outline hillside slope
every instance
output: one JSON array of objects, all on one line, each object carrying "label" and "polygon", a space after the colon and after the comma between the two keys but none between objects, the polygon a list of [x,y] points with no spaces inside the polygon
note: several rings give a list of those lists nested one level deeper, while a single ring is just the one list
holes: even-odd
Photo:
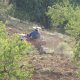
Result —
[{"label": "hillside slope", "polygon": [[[71,42],[70,38],[66,35],[61,34],[56,32],[52,33],[48,31],[44,30],[42,32],[41,30],[42,36],[42,38],[46,41],[46,45],[44,47],[47,49],[44,49],[48,51],[47,54],[43,54],[41,55],[38,53],[30,54],[28,55],[28,59],[29,63],[33,65],[34,70],[33,75],[31,79],[26,79],[29,80],[79,80],[76,75],[76,74],[78,70],[78,68],[71,62],[72,60],[71,58],[73,53],[72,51],[72,47],[68,44]],[[32,26],[35,26],[35,24],[30,24],[26,25],[28,24],[18,22],[14,27],[11,23],[7,25],[7,29],[10,35],[15,33],[19,34],[20,33],[29,33],[27,32],[31,31]],[[25,55],[23,62],[23,64],[26,64],[27,59]]]}]

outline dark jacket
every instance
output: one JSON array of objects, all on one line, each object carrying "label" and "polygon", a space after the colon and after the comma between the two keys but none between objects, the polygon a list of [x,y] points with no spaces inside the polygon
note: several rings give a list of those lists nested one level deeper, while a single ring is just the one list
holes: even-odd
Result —
[{"label": "dark jacket", "polygon": [[35,39],[40,38],[40,33],[39,32],[35,30],[36,31],[32,31],[32,32],[28,34],[28,37]]}]

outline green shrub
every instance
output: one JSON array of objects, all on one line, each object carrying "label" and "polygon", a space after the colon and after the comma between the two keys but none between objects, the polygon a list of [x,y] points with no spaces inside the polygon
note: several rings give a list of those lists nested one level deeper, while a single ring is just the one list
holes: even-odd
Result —
[{"label": "green shrub", "polygon": [[51,21],[54,29],[54,25],[56,28],[59,24],[63,24],[64,22],[65,21],[66,21],[67,19],[68,23],[66,27],[65,26],[66,32],[75,37],[78,36],[76,35],[80,33],[80,10],[79,6],[75,6],[68,1],[70,0],[63,0],[63,2],[58,3],[54,5],[51,7],[50,6],[47,14],[51,19]]},{"label": "green shrub", "polygon": [[6,31],[5,25],[1,22],[0,23],[0,80],[2,80],[6,78],[7,76],[8,80],[17,80],[18,78],[22,80],[27,77],[31,77],[32,73],[32,71],[30,70],[28,70],[29,64],[25,64],[22,68],[21,66],[22,66],[20,62],[22,59],[24,55],[22,55],[24,51],[28,51],[30,48],[30,44],[28,42],[22,41],[24,42],[20,41],[20,40],[18,36],[16,35],[11,36],[9,37],[7,32]]},{"label": "green shrub", "polygon": [[76,45],[76,46],[74,50],[75,54],[74,55],[74,59],[76,60],[80,60],[80,43],[79,41]]}]

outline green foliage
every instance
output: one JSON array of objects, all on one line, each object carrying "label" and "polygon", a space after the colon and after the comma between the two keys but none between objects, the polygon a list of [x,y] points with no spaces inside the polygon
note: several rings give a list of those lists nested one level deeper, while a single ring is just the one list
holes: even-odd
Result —
[{"label": "green foliage", "polygon": [[80,5],[80,1],[78,0],[72,0],[72,4],[73,3],[76,5]]},{"label": "green foliage", "polygon": [[45,13],[46,13],[47,9],[48,11],[48,6],[53,4],[53,3],[57,1],[53,0],[12,0],[12,4],[15,5],[12,7],[14,10],[14,7],[16,7],[15,8],[14,17],[24,20],[28,20],[38,22],[42,24],[47,26],[47,25],[49,21],[49,20]]},{"label": "green foliage", "polygon": [[79,41],[76,46],[74,52],[75,52],[74,57],[75,60],[80,60],[80,41]]},{"label": "green foliage", "polygon": [[68,23],[66,28],[66,32],[70,34],[75,37],[76,37],[77,34],[80,33],[80,25],[79,27],[80,23],[80,10],[79,6],[74,6],[71,4],[70,4],[69,0],[62,0],[64,1],[58,4],[56,4],[51,7],[50,6],[47,14],[51,19],[53,26],[53,27],[59,25],[59,24],[63,24],[64,22],[64,21],[68,20]]},{"label": "green foliage", "polygon": [[26,64],[22,66],[24,67],[20,67],[23,65],[19,62],[23,59],[21,58],[24,58],[23,52],[26,51],[28,51],[30,48],[30,44],[29,43],[24,41],[20,41],[19,37],[16,35],[12,35],[14,36],[9,37],[6,31],[5,25],[1,22],[0,23],[0,79],[2,80],[6,78],[6,77],[10,80],[17,80],[18,78],[21,79],[22,78],[23,79],[29,77],[31,77],[32,73],[31,69],[30,71],[29,68],[30,67],[29,64]]},{"label": "green foliage", "polygon": [[1,2],[0,3],[0,14],[2,14],[6,11],[7,5],[6,5]]},{"label": "green foliage", "polygon": [[58,4],[58,3],[54,5],[51,7],[50,6],[47,14],[49,17],[50,15],[50,17],[52,21],[53,25],[57,26],[58,24],[63,23],[63,21],[67,19],[67,17],[68,11],[67,13],[68,9],[67,4],[65,4],[66,2],[64,4],[62,3]]},{"label": "green foliage", "polygon": [[8,14],[7,13],[8,5],[2,1],[0,1],[0,21],[6,22],[6,19]]}]

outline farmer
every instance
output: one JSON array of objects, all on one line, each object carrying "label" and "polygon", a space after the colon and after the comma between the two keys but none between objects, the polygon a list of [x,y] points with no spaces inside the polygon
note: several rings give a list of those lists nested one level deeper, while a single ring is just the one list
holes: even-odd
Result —
[{"label": "farmer", "polygon": [[40,39],[40,34],[38,28],[35,27],[33,31],[28,34],[27,33],[27,38],[32,39]]},{"label": "farmer", "polygon": [[18,34],[21,36],[21,40],[25,40],[26,39],[29,41],[40,40],[40,31],[38,31],[42,28],[38,27],[33,27],[33,31],[27,34]]}]

